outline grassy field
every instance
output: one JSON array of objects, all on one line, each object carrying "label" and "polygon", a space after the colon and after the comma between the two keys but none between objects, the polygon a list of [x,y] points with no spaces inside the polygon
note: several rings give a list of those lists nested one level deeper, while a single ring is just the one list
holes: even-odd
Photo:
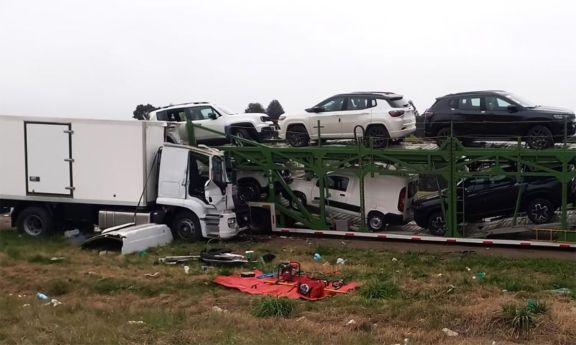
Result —
[{"label": "grassy field", "polygon": [[[278,257],[274,263],[290,259],[300,261],[305,270],[317,276],[332,276],[360,282],[363,286],[357,291],[316,302],[277,300],[245,294],[213,284],[212,279],[219,274],[228,274],[248,268],[212,268],[205,271],[198,262],[191,262],[189,275],[181,266],[154,265],[155,261],[160,256],[197,254],[206,244],[177,244],[149,251],[142,255],[120,256],[82,250],[60,238],[33,240],[19,236],[15,231],[0,231],[0,344],[322,344],[494,344],[576,344],[576,301],[572,295],[559,295],[548,290],[567,288],[576,291],[576,266],[574,262],[550,259],[510,258],[477,255],[468,252],[430,253],[356,249],[339,240],[328,246],[303,238],[284,239],[251,239],[225,244],[235,251],[255,250],[257,254],[273,253]],[[39,290],[63,303],[54,307],[34,298]],[[443,332],[443,327],[458,332],[458,336],[450,337]],[[347,260],[345,266],[333,264],[339,256]],[[317,251],[323,259],[315,262],[311,256]],[[273,266],[257,266],[269,271]]]}]

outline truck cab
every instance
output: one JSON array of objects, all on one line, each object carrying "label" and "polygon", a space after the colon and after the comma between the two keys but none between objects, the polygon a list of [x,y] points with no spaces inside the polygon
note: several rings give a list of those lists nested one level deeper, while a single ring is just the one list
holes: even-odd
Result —
[{"label": "truck cab", "polygon": [[158,194],[156,203],[165,209],[168,224],[171,228],[175,237],[186,240],[195,240],[203,238],[218,237],[224,239],[234,237],[239,231],[234,210],[232,185],[227,177],[224,159],[220,151],[204,147],[193,147],[170,144],[166,144],[160,152],[160,160],[158,172]]}]

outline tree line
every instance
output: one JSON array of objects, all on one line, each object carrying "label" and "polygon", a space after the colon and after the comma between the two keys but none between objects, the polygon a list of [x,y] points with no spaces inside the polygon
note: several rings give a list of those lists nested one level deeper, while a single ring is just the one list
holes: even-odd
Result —
[{"label": "tree line", "polygon": [[[272,100],[266,108],[263,107],[261,103],[249,103],[247,107],[244,112],[247,113],[264,113],[268,115],[271,119],[276,121],[284,112],[283,108],[278,100]],[[133,112],[133,118],[140,120],[147,120],[150,112],[159,109],[151,104],[138,104]]]}]

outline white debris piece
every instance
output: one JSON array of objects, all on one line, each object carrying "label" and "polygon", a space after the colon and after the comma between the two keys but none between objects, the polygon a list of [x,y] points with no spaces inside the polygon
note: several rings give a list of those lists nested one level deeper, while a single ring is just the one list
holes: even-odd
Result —
[{"label": "white debris piece", "polygon": [[190,267],[188,266],[184,266],[184,270],[185,274],[189,274],[190,270]]},{"label": "white debris piece", "polygon": [[145,322],[141,320],[132,320],[128,321],[128,324],[145,324]]},{"label": "white debris piece", "polygon": [[353,319],[349,320],[346,324],[347,325],[352,325],[356,324],[356,321]]},{"label": "white debris piece", "polygon": [[399,260],[397,258],[393,257],[392,260],[392,262],[396,262]]},{"label": "white debris piece", "polygon": [[442,330],[446,335],[450,337],[454,337],[459,335],[458,333],[447,328],[443,328]]}]

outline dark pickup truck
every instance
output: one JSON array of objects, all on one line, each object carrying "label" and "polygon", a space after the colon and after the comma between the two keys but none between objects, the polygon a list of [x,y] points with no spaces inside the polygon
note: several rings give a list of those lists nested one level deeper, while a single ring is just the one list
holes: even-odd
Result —
[{"label": "dark pickup truck", "polygon": [[[515,210],[519,192],[522,191],[519,208],[519,212],[525,212],[530,220],[536,224],[543,224],[551,221],[557,208],[561,205],[562,187],[561,183],[554,177],[524,177],[521,182],[510,176],[493,176],[489,177],[473,177],[462,179],[457,186],[457,202],[459,222],[478,222],[485,218],[503,216],[512,216]],[[443,236],[447,230],[442,210],[441,197],[437,193],[414,201],[413,206],[415,223],[423,228],[427,228],[434,235]],[[568,202],[574,202],[574,185],[571,181],[568,186]],[[447,201],[446,190],[442,191],[445,207]]]}]

